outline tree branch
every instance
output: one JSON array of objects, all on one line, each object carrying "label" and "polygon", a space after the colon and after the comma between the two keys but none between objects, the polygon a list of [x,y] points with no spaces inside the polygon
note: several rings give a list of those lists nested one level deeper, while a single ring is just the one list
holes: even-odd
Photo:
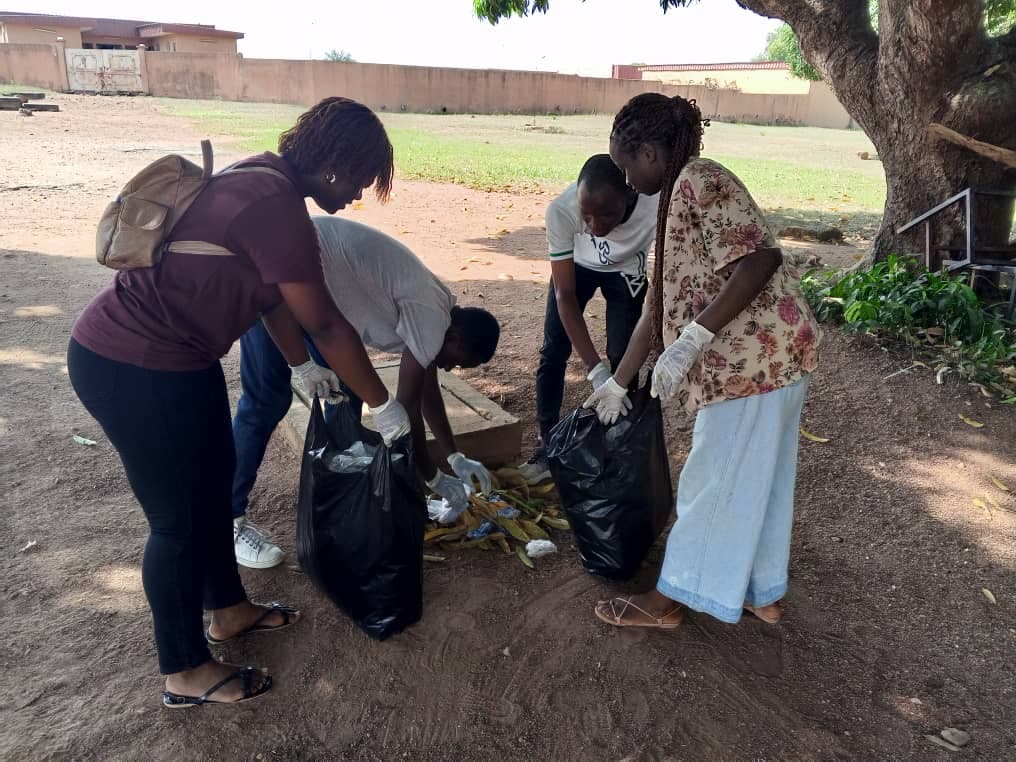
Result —
[{"label": "tree branch", "polygon": [[[790,25],[798,38],[801,49],[808,61],[821,73],[845,108],[867,130],[874,121],[874,89],[869,85],[875,80],[878,52],[878,38],[872,29],[869,16],[868,0],[736,0],[740,6],[757,14],[783,20]],[[866,83],[870,86],[858,87],[856,83]]]},{"label": "tree branch", "polygon": [[934,137],[955,144],[1010,167],[1016,168],[1016,151],[986,143],[961,134],[939,123],[932,123],[928,129],[929,134]]}]

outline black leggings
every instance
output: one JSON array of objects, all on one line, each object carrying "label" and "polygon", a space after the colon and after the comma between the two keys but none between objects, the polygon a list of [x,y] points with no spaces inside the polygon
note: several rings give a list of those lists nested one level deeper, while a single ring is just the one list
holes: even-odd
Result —
[{"label": "black leggings", "polygon": [[153,371],[103,358],[71,339],[68,354],[68,372],[76,394],[120,455],[129,483],[148,520],[150,531],[142,567],[144,589],[151,608],[161,673],[170,674],[197,667],[211,658],[203,631],[202,608],[212,610],[228,607],[247,600],[235,561],[231,508],[231,490],[235,461],[228,397],[221,365],[188,372]]}]

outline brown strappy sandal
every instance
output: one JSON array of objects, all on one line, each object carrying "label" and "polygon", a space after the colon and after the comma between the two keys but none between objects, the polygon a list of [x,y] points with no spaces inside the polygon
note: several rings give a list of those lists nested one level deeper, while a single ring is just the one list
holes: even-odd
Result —
[{"label": "brown strappy sandal", "polygon": [[[782,599],[766,606],[754,607],[747,604],[743,604],[743,610],[752,615],[764,623],[772,625],[779,624],[785,614],[785,607]],[[774,614],[764,613],[767,609],[772,609],[775,608],[778,613]]]},{"label": "brown strappy sandal", "polygon": [[[682,625],[684,607],[680,604],[675,604],[674,608],[667,612],[661,617],[657,617],[631,602],[630,598],[614,598],[609,600],[599,601],[594,609],[595,615],[604,622],[616,627],[638,627],[658,629],[674,629]],[[632,608],[644,615],[651,622],[632,622],[624,621],[623,617],[628,608]],[[665,621],[676,614],[678,615],[676,621]],[[618,601],[621,605],[619,612],[615,605]]]}]

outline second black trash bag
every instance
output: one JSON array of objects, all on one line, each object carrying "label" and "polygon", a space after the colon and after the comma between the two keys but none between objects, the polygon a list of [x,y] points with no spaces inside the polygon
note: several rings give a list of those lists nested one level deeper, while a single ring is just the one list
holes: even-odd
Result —
[{"label": "second black trash bag", "polygon": [[422,555],[426,509],[414,470],[410,435],[386,448],[378,434],[361,426],[346,403],[339,405],[327,423],[316,398],[313,404],[302,459],[297,528],[297,550],[300,564],[315,583],[370,636],[379,640],[392,636],[419,620],[422,612]]},{"label": "second black trash bag", "polygon": [[674,510],[672,491],[660,403],[643,390],[634,397],[632,410],[612,426],[602,426],[593,410],[577,409],[559,423],[550,434],[547,453],[548,461],[579,550],[582,563],[587,572],[613,579],[628,579],[638,571],[645,556]]}]

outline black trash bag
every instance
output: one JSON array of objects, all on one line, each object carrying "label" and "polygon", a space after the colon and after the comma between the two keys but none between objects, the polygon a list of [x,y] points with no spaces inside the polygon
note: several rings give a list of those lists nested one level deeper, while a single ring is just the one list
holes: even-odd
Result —
[{"label": "black trash bag", "polygon": [[628,579],[638,571],[647,552],[666,524],[674,509],[673,497],[660,403],[644,390],[634,396],[632,410],[610,427],[602,426],[594,410],[576,409],[550,432],[547,453],[548,461],[577,544],[584,570],[612,579]]},{"label": "black trash bag", "polygon": [[371,637],[382,640],[417,622],[422,612],[423,537],[427,510],[414,471],[411,436],[406,436],[386,448],[379,434],[360,426],[347,403],[342,404],[327,424],[316,398],[311,411],[302,460],[297,527],[297,552],[300,565],[318,586]]}]

